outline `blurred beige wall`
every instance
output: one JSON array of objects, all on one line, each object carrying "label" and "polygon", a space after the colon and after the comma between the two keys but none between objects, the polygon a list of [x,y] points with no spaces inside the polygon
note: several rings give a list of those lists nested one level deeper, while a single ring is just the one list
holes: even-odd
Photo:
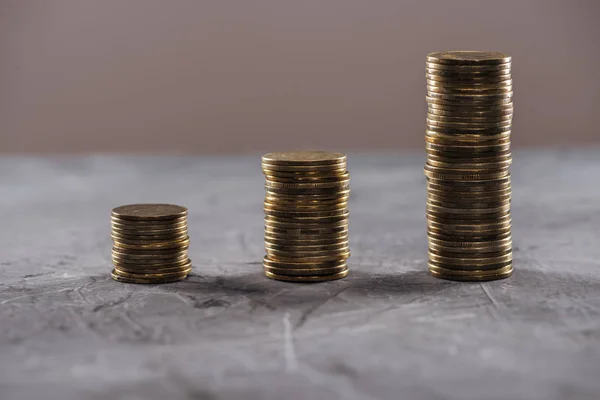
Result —
[{"label": "blurred beige wall", "polygon": [[428,52],[449,49],[480,49],[502,51],[512,54],[516,112],[513,134],[514,145],[578,145],[600,141],[600,26],[600,2],[528,0],[503,1],[337,0],[0,0],[0,153],[105,151],[234,152],[298,148],[385,149],[422,148],[425,117],[424,57]]}]

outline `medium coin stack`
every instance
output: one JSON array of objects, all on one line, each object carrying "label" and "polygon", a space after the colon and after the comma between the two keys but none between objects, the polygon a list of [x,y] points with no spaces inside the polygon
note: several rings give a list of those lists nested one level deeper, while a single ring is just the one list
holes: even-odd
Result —
[{"label": "medium coin stack", "polygon": [[427,94],[428,109],[426,135],[427,160],[425,170],[428,191],[426,208],[429,246],[429,270],[436,277],[455,280],[482,281],[506,278],[512,274],[512,248],[510,206],[511,198],[511,185],[509,167],[511,163],[510,138],[513,112],[511,66],[511,58],[503,53],[470,51],[452,51],[428,54],[426,64]]},{"label": "medium coin stack", "polygon": [[301,152],[268,153],[262,157],[262,169],[266,177],[266,193],[264,202],[265,222],[265,241],[266,255],[263,261],[264,270],[267,277],[277,280],[299,282],[318,282],[344,278],[348,273],[347,260],[350,255],[348,236],[348,224],[349,174],[346,168],[346,156],[339,153],[309,151]]},{"label": "medium coin stack", "polygon": [[112,210],[111,217],[111,235],[113,239],[112,257],[114,268],[111,275],[114,280],[129,283],[148,283],[152,284],[172,282],[184,279],[191,270],[191,262],[188,258],[187,252],[190,240],[187,231],[187,209],[181,206],[165,204],[135,204],[117,207]]}]

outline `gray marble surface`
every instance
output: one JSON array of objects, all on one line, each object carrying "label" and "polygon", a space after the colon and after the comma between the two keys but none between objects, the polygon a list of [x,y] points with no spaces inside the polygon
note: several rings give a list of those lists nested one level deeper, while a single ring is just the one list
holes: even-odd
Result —
[{"label": "gray marble surface", "polygon": [[[351,201],[351,275],[345,280],[319,284],[294,284],[267,280],[261,272],[263,179],[258,157],[214,158],[91,157],[79,158],[0,158],[0,399],[358,399],[507,400],[600,399],[600,149],[585,151],[516,152],[513,171],[514,276],[508,280],[485,283],[458,283],[435,279],[426,272],[423,154],[349,155],[353,195]],[[194,273],[184,282],[152,286],[122,284],[110,280],[109,212],[113,206],[136,202],[171,202],[188,206]]]}]

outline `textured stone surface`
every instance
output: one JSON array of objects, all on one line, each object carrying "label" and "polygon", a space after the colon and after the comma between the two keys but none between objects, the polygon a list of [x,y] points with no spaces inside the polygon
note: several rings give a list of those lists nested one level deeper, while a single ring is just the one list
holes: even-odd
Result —
[{"label": "textured stone surface", "polygon": [[[448,282],[430,277],[426,271],[423,155],[349,155],[353,191],[351,203],[351,276],[336,282],[307,285],[270,281],[261,272],[263,180],[259,158],[185,158],[107,157],[38,159],[30,158],[0,158],[0,355],[0,398],[5,399],[398,399],[507,400],[600,399],[600,152],[517,152],[513,172],[513,211],[516,273],[508,280],[479,284]],[[154,286],[120,284],[110,279],[109,211],[113,206],[133,202],[172,202],[188,206],[194,273],[184,282]]]}]

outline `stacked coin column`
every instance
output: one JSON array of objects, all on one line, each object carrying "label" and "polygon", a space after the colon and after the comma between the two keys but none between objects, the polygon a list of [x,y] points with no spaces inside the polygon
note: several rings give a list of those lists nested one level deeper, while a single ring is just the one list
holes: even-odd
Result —
[{"label": "stacked coin column", "polygon": [[338,279],[347,276],[348,272],[346,261],[350,255],[348,236],[348,224],[349,174],[346,168],[346,156],[339,153],[317,152],[290,152],[288,153],[271,153],[262,157],[262,169],[266,178],[266,193],[264,202],[265,222],[265,242],[266,254],[263,263],[266,276],[272,279],[297,282],[317,282]]},{"label": "stacked coin column", "polygon": [[456,280],[482,281],[505,278],[512,274],[512,250],[510,210],[511,190],[509,167],[511,163],[510,138],[513,112],[511,68],[511,57],[501,53],[457,51],[429,54],[426,63],[428,113],[427,117],[426,140],[427,160],[425,170],[427,181],[427,203],[426,207],[429,249],[429,270],[435,277]]},{"label": "stacked coin column", "polygon": [[129,283],[166,283],[184,279],[191,270],[191,262],[188,258],[189,237],[187,231],[187,208],[179,206],[164,204],[138,204],[118,207],[113,209],[111,215],[111,234],[113,241],[112,257],[114,268],[111,275],[114,280]]}]

